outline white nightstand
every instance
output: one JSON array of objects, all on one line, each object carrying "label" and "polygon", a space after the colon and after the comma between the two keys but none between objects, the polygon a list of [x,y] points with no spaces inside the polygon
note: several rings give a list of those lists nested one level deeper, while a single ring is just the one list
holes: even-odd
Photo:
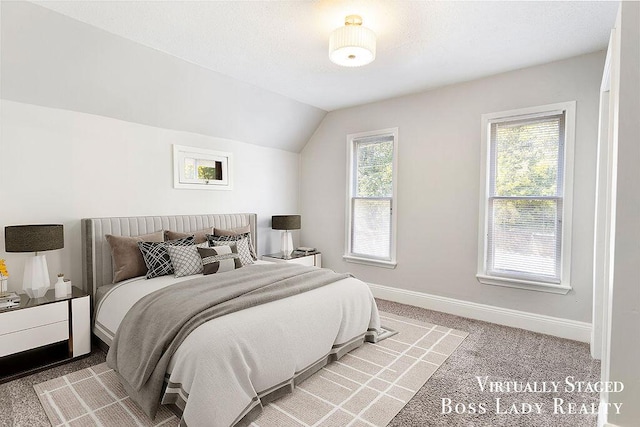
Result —
[{"label": "white nightstand", "polygon": [[49,290],[43,298],[31,299],[25,294],[21,295],[20,306],[13,308],[0,309],[0,383],[8,381],[89,354],[91,350],[90,315],[90,298],[88,294],[73,286],[71,295],[56,299],[54,290]]},{"label": "white nightstand", "polygon": [[272,262],[279,262],[301,264],[301,265],[321,267],[321,253],[319,252],[308,253],[308,254],[303,253],[299,253],[294,251],[289,257],[285,257],[282,253],[271,254],[262,256],[262,260]]}]

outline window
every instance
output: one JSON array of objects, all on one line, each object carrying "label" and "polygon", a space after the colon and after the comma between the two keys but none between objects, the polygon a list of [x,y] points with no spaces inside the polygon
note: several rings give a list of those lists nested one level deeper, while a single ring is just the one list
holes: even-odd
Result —
[{"label": "window", "polygon": [[231,190],[231,163],[232,157],[231,153],[221,152],[199,148],[174,145],[174,188]]},{"label": "window", "polygon": [[396,199],[397,145],[398,129],[394,128],[377,131],[347,135],[348,150],[347,231],[345,257],[346,261],[393,268],[396,264],[395,246],[396,224]]},{"label": "window", "polygon": [[569,283],[570,263],[573,150],[575,111],[575,102],[505,112],[482,115],[483,134],[481,192],[478,278],[481,283],[561,293],[567,293],[571,288]]}]

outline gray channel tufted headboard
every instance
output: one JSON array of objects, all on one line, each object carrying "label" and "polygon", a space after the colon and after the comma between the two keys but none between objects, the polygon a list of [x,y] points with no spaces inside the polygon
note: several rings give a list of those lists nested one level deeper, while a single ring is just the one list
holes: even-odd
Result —
[{"label": "gray channel tufted headboard", "polygon": [[253,213],[240,213],[238,214],[216,214],[194,215],[159,216],[89,218],[81,220],[82,234],[83,280],[84,290],[94,297],[97,288],[103,285],[111,284],[113,279],[113,271],[110,247],[105,237],[106,234],[121,236],[137,236],[163,230],[169,230],[186,233],[212,227],[227,229],[250,225],[252,241],[255,249],[257,249],[257,215]]}]

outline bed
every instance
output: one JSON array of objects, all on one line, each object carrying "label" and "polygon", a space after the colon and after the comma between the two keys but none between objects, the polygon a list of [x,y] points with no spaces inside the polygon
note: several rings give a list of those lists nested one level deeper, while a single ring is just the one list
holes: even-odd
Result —
[{"label": "bed", "polygon": [[[164,382],[157,403],[170,408],[181,417],[181,425],[196,426],[220,426],[245,425],[259,414],[263,405],[291,391],[293,387],[329,362],[360,346],[366,339],[374,341],[381,330],[377,308],[367,285],[352,277],[345,277],[329,284],[222,316],[205,322],[189,333],[172,354],[163,374]],[[104,236],[108,234],[123,236],[137,236],[160,230],[170,230],[187,233],[207,227],[230,229],[249,225],[253,244],[257,248],[256,214],[218,214],[211,215],[168,216],[82,219],[83,247],[83,273],[86,290],[94,296],[94,335],[104,347],[111,346],[122,321],[147,295],[171,292],[188,283],[191,276],[177,278],[171,275],[148,279],[139,277],[112,284],[113,275],[110,247]],[[244,274],[277,268],[275,264],[257,261],[254,265],[241,268]],[[279,266],[320,270],[313,267],[294,267],[286,264]],[[152,416],[156,410],[142,406]],[[236,273],[228,272],[220,274],[229,276]]]}]

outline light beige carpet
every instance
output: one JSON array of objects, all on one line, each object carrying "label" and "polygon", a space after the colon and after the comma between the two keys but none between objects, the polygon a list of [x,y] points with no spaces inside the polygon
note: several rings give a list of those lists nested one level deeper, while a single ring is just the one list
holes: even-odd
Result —
[{"label": "light beige carpet", "polygon": [[[376,344],[366,344],[325,367],[298,386],[294,392],[266,406],[260,416],[251,426],[264,427],[289,426],[386,426],[466,337],[467,333],[381,312],[382,323],[399,333]],[[154,420],[149,420],[128,397],[120,385],[113,371],[103,363],[33,386],[53,426],[127,426],[132,425],[155,426],[176,426],[179,420],[163,406]]]}]

